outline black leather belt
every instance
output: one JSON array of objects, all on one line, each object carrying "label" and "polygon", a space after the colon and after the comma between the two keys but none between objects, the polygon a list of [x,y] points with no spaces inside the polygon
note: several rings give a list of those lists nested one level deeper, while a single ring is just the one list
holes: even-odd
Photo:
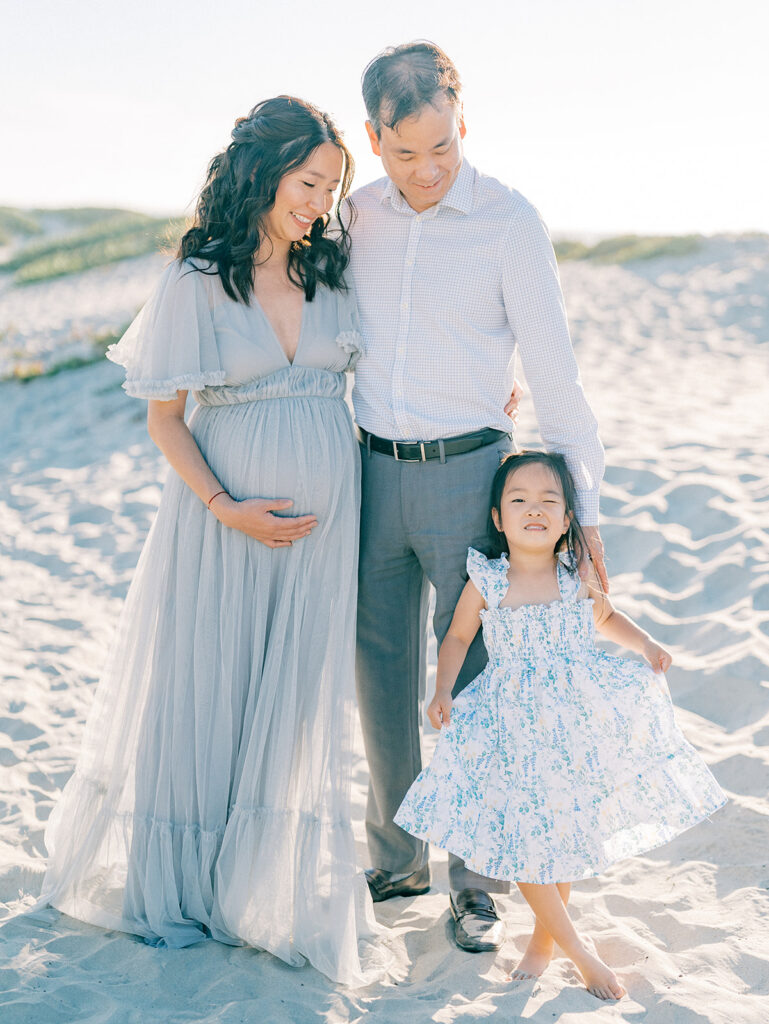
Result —
[{"label": "black leather belt", "polygon": [[359,441],[366,449],[368,453],[374,452],[391,456],[398,461],[421,462],[433,459],[442,459],[454,455],[467,453],[509,436],[506,432],[489,428],[444,439],[416,442],[403,442],[381,438],[356,425],[356,433]]}]

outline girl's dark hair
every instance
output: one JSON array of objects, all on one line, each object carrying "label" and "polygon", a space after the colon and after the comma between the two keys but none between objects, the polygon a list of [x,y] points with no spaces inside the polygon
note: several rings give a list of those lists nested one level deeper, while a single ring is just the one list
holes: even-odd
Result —
[{"label": "girl's dark hair", "polygon": [[214,157],[208,168],[206,181],[198,200],[193,224],[183,235],[176,258],[200,257],[216,268],[201,272],[218,273],[229,297],[249,303],[253,290],[254,256],[267,238],[262,219],[273,206],[280,181],[288,173],[302,166],[322,143],[332,142],[344,155],[344,170],[335,212],[338,225],[334,238],[327,237],[328,216],[315,218],[304,238],[291,244],[288,260],[288,277],[304,290],[308,302],[313,300],[318,282],[334,289],[345,290],[343,275],[349,260],[349,225],[343,223],[340,206],[349,193],[355,164],[331,118],[306,101],[289,96],[278,96],[256,105],[246,117],[237,119],[228,147]]},{"label": "girl's dark hair", "polygon": [[[565,551],[571,556],[571,565],[567,565],[574,573],[589,549],[575,511],[576,491],[574,482],[563,455],[537,450],[522,450],[505,457],[496,472],[492,482],[490,509],[500,511],[504,486],[511,475],[526,465],[536,464],[545,466],[559,483],[564,496],[566,511],[570,518],[569,528],[556,544],[554,553]],[[490,510],[487,530],[488,534],[488,556],[496,558],[509,553],[509,545],[503,532],[497,529]]]},{"label": "girl's dark hair", "polygon": [[448,56],[436,44],[429,41],[415,41],[386,49],[376,56],[365,68],[362,78],[362,93],[368,116],[377,136],[381,136],[382,123],[394,131],[402,120],[418,115],[426,105],[436,105],[437,98],[442,95],[458,109],[460,104],[461,82],[456,68]]}]

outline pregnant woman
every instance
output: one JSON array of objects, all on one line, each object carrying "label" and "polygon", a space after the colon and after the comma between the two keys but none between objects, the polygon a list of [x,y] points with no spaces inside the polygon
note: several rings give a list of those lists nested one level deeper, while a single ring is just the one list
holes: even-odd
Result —
[{"label": "pregnant woman", "polygon": [[[180,947],[208,938],[265,949],[291,964],[311,963],[335,981],[356,986],[369,979],[360,956],[376,929],[365,879],[356,869],[349,811],[359,471],[357,450],[345,401],[345,372],[354,364],[360,344],[353,299],[343,283],[349,241],[344,225],[334,240],[325,234],[334,193],[348,194],[353,162],[330,118],[302,100],[280,96],[260,104],[235,124],[230,145],[212,161],[194,220],[155,294],[109,357],[126,367],[128,395],[149,400],[148,428],[171,467],[157,516],[139,562],[108,664],[96,694],[77,767],[53,814],[46,835],[50,858],[41,899],[82,920],[140,935],[152,944]],[[198,403],[187,425],[183,415],[189,390]]]}]

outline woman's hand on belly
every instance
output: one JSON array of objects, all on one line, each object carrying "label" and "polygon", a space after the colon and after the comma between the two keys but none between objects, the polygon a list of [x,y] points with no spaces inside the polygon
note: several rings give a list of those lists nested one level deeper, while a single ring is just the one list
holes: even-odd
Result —
[{"label": "woman's hand on belly", "polygon": [[272,548],[288,546],[308,535],[319,521],[315,515],[287,516],[273,514],[289,509],[293,504],[293,500],[253,498],[237,501],[228,494],[204,458],[184,419],[187,391],[178,391],[176,399],[164,402],[150,400],[148,410],[148,427],[150,435],[180,477],[225,526],[238,530]]},{"label": "woman's hand on belly", "polygon": [[224,492],[211,502],[211,510],[223,525],[238,530],[272,548],[288,546],[308,535],[319,522],[313,514],[293,517],[273,514],[289,509],[293,503],[290,499],[268,499],[254,498],[237,501]]}]

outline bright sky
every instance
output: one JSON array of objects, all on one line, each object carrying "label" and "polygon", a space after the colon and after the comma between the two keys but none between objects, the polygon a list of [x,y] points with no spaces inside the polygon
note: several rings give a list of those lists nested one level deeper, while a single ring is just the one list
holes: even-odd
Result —
[{"label": "bright sky", "polygon": [[431,38],[456,62],[465,86],[466,154],[475,165],[517,188],[538,206],[554,233],[769,231],[769,135],[767,131],[769,6],[764,0],[461,0],[359,0],[345,3],[305,0],[3,0],[0,45],[0,204],[21,206],[114,205],[160,212],[189,211],[211,156],[226,145],[234,119],[263,98],[287,91],[307,98],[336,116],[358,163],[358,185],[382,174],[367,145],[359,83],[363,65],[383,47],[416,38]]}]

